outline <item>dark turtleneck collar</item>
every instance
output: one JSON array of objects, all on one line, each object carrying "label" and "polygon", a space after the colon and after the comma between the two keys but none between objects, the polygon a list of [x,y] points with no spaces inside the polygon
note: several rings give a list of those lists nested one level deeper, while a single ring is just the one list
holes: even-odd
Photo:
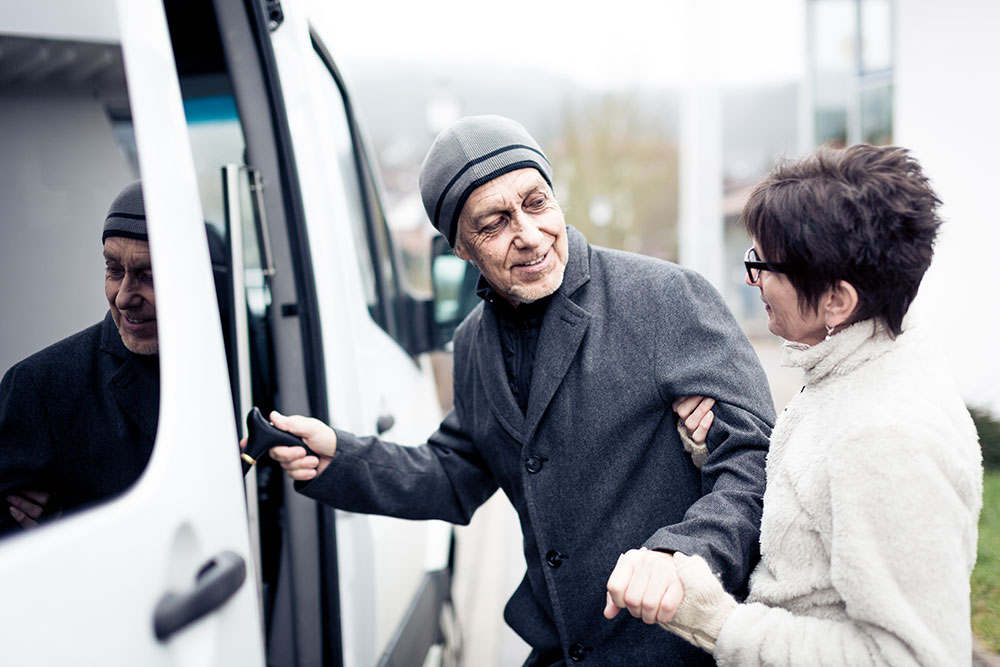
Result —
[{"label": "dark turtleneck collar", "polygon": [[530,303],[523,303],[516,307],[513,306],[480,275],[476,289],[477,295],[494,308],[499,319],[516,322],[523,321],[543,316],[551,299],[551,295]]}]

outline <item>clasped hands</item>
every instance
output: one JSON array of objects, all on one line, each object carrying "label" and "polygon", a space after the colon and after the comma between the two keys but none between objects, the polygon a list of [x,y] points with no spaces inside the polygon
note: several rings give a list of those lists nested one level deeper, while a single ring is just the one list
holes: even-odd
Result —
[{"label": "clasped hands", "polygon": [[[673,618],[684,596],[684,587],[677,574],[677,563],[673,554],[641,548],[630,550],[620,555],[607,583],[607,600],[603,615],[611,620],[623,609],[628,610],[633,617],[640,618],[647,624],[668,624]],[[676,554],[680,558],[684,559],[684,554]]]}]

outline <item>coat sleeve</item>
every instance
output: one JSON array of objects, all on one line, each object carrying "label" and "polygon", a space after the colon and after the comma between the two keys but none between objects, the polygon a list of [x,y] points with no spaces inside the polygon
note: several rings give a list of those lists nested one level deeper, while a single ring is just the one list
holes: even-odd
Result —
[{"label": "coat sleeve", "polygon": [[296,487],[305,495],[340,509],[362,513],[385,515],[408,519],[439,519],[462,525],[467,524],[475,510],[496,491],[498,484],[469,437],[462,428],[458,415],[453,408],[426,443],[416,447],[411,447],[385,442],[374,436],[360,437],[337,430],[338,445],[335,457],[319,477]]},{"label": "coat sleeve", "polygon": [[975,496],[976,479],[962,463],[938,460],[931,452],[935,449],[951,457],[956,452],[940,443],[947,435],[917,425],[896,423],[875,428],[863,435],[846,434],[827,455],[832,526],[830,541],[830,585],[837,595],[831,596],[832,618],[807,617],[759,604],[742,605],[728,619],[717,642],[715,656],[721,665],[932,665],[967,663],[971,652],[969,593],[970,547],[975,548],[977,509],[967,505]]},{"label": "coat sleeve", "polygon": [[662,312],[668,313],[658,331],[655,355],[655,371],[665,409],[673,420],[671,403],[680,396],[701,395],[716,398],[715,419],[708,434],[708,456],[701,468],[702,496],[690,506],[681,522],[659,529],[644,543],[647,548],[701,555],[715,572],[720,572],[726,589],[742,596],[750,572],[759,556],[759,534],[765,478],[765,459],[775,413],[766,376],[748,339],[716,291],[699,274],[685,270],[671,283]]},{"label": "coat sleeve", "polygon": [[[23,489],[33,489],[45,486],[44,476],[55,457],[53,439],[49,427],[49,420],[45,412],[45,405],[30,373],[19,363],[7,372],[0,383],[0,462],[0,495],[6,507],[6,494]],[[5,506],[0,521],[0,530],[9,529],[11,518]]]}]

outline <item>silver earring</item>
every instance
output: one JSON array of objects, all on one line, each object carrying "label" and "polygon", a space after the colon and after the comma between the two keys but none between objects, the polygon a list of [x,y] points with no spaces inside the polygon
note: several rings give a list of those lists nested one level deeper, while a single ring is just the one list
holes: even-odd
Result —
[{"label": "silver earring", "polygon": [[832,336],[834,332],[835,328],[834,326],[825,325],[826,330],[827,334],[825,338],[825,340],[829,340]]}]

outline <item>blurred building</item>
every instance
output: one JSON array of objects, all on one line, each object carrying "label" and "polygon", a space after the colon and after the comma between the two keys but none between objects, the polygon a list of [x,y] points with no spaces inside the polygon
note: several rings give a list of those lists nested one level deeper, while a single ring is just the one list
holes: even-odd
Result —
[{"label": "blurred building", "polygon": [[[1000,4],[992,0],[958,0],[948,3],[926,0],[802,0],[805,53],[789,52],[788,58],[801,58],[804,65],[798,86],[797,145],[786,154],[800,155],[823,143],[844,146],[857,143],[894,144],[908,147],[923,165],[942,200],[943,226],[932,265],[911,314],[933,328],[944,342],[966,403],[1000,415],[1000,347],[995,343],[1000,322],[1000,303],[992,288],[994,254],[1000,247],[1000,226],[994,204],[995,175],[991,164],[1000,146],[1000,124],[996,119],[1000,95],[1000,45],[994,37],[1000,26]],[[721,160],[724,113],[741,113],[741,108],[722,108],[718,88],[713,89],[709,54],[713,48],[711,31],[696,27],[711,12],[701,9],[692,16],[700,42],[692,45],[694,83],[686,89],[681,125],[680,261],[704,272],[723,293],[751,332],[764,327],[755,293],[750,300],[737,267],[748,240],[735,221],[751,180],[729,177]]]}]

